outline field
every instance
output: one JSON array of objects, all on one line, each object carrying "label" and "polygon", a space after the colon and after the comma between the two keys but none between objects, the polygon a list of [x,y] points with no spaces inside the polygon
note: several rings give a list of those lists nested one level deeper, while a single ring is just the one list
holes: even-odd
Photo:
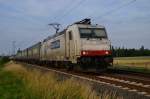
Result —
[{"label": "field", "polygon": [[25,68],[21,64],[17,64],[13,62],[8,62],[8,63],[4,65],[4,64],[5,63],[1,61],[3,64],[1,64],[0,71],[0,99],[115,99],[119,98],[115,96],[115,94],[104,92],[103,92],[99,95],[97,95],[95,91],[92,90],[92,88],[84,83],[84,85],[82,82],[76,81],[73,79],[62,80],[60,81],[56,75],[50,72],[43,73],[36,69],[32,70],[29,70]]},{"label": "field", "polygon": [[148,71],[149,73],[150,69],[150,57],[117,57],[119,58],[114,58],[114,67],[122,68],[135,69],[143,71],[147,70],[145,71],[147,72]]}]

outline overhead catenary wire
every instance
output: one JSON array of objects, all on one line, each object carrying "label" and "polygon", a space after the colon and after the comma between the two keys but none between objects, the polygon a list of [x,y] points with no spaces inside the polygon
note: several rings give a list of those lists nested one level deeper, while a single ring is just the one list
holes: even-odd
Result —
[{"label": "overhead catenary wire", "polygon": [[[132,0],[132,1],[125,3],[117,7],[106,12],[99,16],[93,17],[88,16],[87,18],[92,18],[93,21],[98,20],[102,17],[106,16],[115,12],[116,11],[120,10],[120,9],[125,7],[128,6],[136,1],[137,0]],[[59,18],[56,20],[60,22],[61,21],[63,20],[61,19],[65,19],[63,18],[70,14],[73,10],[77,8],[85,2],[87,0],[81,0],[78,2],[71,8],[66,11],[64,11],[62,15],[59,15]],[[67,4],[70,5],[72,4],[69,4],[70,2]],[[58,17],[53,18],[55,19]],[[94,15],[93,13],[92,15]],[[67,7],[67,6],[66,5],[66,7]],[[65,8],[64,7],[64,9],[65,9]]]},{"label": "overhead catenary wire", "polygon": [[[66,17],[68,14],[70,14],[72,11],[77,8],[77,6],[80,6],[83,2],[85,2],[86,0],[80,0],[76,4],[75,1],[72,0],[65,5],[65,7],[61,8],[57,13],[59,13],[58,18],[57,15],[55,16],[51,20],[52,21],[58,23],[59,20],[59,23],[61,23],[60,21],[62,21],[62,19],[64,19],[64,17]],[[60,27],[63,28],[62,25],[60,24]],[[70,6],[72,6],[71,9]],[[60,13],[62,13],[61,15]],[[69,7],[69,8],[66,7]],[[57,20],[57,22],[56,21]],[[70,8],[70,9],[69,8]],[[68,10],[67,10],[68,9]],[[63,10],[64,10],[64,11]],[[61,11],[61,12],[60,12]]]},{"label": "overhead catenary wire", "polygon": [[[60,21],[59,20],[62,18],[61,14],[60,13],[64,14],[65,12],[69,7],[72,6],[74,3],[72,3],[74,0],[70,0],[66,5],[64,5],[64,7],[60,8],[56,14],[53,18],[51,18],[51,23],[53,21],[53,23],[58,23],[59,25]],[[62,24],[60,24],[59,26],[60,26],[60,28],[64,28],[62,27]],[[56,20],[58,20],[56,21]],[[59,15],[58,14],[59,14]],[[58,22],[59,21],[59,22]],[[48,24],[49,25],[49,24]]]},{"label": "overhead catenary wire", "polygon": [[60,14],[60,18],[58,20],[60,21],[65,17],[70,14],[73,10],[77,8],[85,2],[87,0],[81,0],[77,3],[71,8],[67,11],[65,12],[61,15]]},{"label": "overhead catenary wire", "polygon": [[92,20],[97,20],[103,17],[111,14],[114,13],[114,12],[119,10],[127,6],[128,6],[133,3],[137,1],[135,0],[131,0],[133,1],[128,2],[117,7],[106,12],[99,16],[93,17]]},{"label": "overhead catenary wire", "polygon": [[63,7],[58,10],[56,14],[53,18],[53,20],[55,20],[61,16],[59,15],[58,14],[62,13],[62,11],[66,11],[64,10],[69,9],[67,8],[73,4],[72,2],[75,0],[71,0],[65,5],[63,6],[65,7]]},{"label": "overhead catenary wire", "polygon": [[[78,8],[82,3],[86,1],[87,0],[80,0],[76,3],[74,2],[73,4],[73,1],[71,0],[72,2],[68,2],[70,3],[66,4],[64,8],[61,8],[65,10],[65,7],[72,6],[70,5],[75,5],[73,6],[69,9],[68,10],[63,12],[61,16],[61,13],[57,19],[57,17],[56,15],[53,19],[54,20],[58,19],[57,20],[57,22],[56,22],[57,24],[59,20],[59,24],[60,23],[62,23],[60,21],[63,21],[61,20],[65,18],[63,17],[65,17],[69,14],[75,9],[76,9],[78,5]],[[63,28],[62,24],[61,24],[60,25],[59,29],[61,30],[61,28]],[[58,10],[61,11],[63,10]],[[58,13],[59,13],[59,12],[58,11]],[[57,32],[58,32],[58,31],[57,30]]]}]

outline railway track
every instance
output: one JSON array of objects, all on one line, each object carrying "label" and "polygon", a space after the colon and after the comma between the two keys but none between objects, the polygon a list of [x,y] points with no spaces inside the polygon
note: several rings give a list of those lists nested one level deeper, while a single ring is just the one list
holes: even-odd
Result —
[{"label": "railway track", "polygon": [[130,74],[121,74],[111,73],[95,74],[91,73],[93,74],[89,74],[85,73],[87,74],[82,73],[78,74],[76,73],[74,74],[81,76],[79,75],[86,77],[96,80],[100,81],[104,83],[112,85],[132,92],[137,92],[138,94],[142,94],[147,96],[150,97],[150,79],[146,76],[147,77],[143,77],[136,75],[137,76]]},{"label": "railway track", "polygon": [[105,74],[102,74],[107,77],[107,76],[115,79],[119,79],[123,81],[130,80],[128,81],[135,83],[133,82],[138,83],[140,84],[138,85],[149,85],[150,83],[150,78],[148,77],[136,76],[138,75],[125,74],[111,73],[107,74],[106,72]]},{"label": "railway track", "polygon": [[107,76],[97,76],[97,79],[104,82],[111,84],[115,86],[119,86],[120,88],[127,89],[130,91],[139,92],[141,94],[150,95],[150,85],[148,84],[139,83],[128,80],[118,79],[120,78],[115,78]]},{"label": "railway track", "polygon": [[67,71],[64,69],[53,68],[40,66],[38,65],[31,65],[39,69],[49,70],[52,71],[66,75],[72,76],[78,78],[87,80],[100,83],[110,85],[114,87],[120,88],[124,90],[126,90],[130,92],[136,92],[138,94],[143,95],[150,98],[150,79],[146,76],[147,77],[142,77],[138,75],[134,76],[136,75],[132,74],[134,75],[130,74],[128,75],[127,73],[126,75],[123,73],[124,74],[120,73],[121,74],[114,73],[112,72],[99,74],[95,73],[85,73],[78,71]]}]

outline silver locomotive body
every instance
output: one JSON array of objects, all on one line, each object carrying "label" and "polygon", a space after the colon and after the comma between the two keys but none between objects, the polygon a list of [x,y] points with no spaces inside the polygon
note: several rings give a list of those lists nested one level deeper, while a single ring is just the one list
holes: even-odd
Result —
[{"label": "silver locomotive body", "polygon": [[99,25],[92,25],[88,22],[83,23],[79,22],[77,23],[76,23],[67,27],[66,29],[61,32],[57,33],[54,35],[49,37],[40,43],[37,44],[27,49],[27,55],[25,56],[18,56],[19,58],[23,58],[29,61],[30,60],[40,63],[45,64],[49,64],[49,66],[54,65],[60,66],[63,64],[65,65],[62,65],[70,68],[74,67],[75,68],[79,68],[84,70],[88,70],[92,69],[95,70],[106,69],[113,61],[112,54],[110,48],[110,42],[107,35],[106,31],[104,27]]}]

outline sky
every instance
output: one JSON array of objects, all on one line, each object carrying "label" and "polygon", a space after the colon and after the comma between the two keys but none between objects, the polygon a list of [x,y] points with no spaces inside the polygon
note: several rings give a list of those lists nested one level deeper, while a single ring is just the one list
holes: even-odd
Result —
[{"label": "sky", "polygon": [[61,24],[61,30],[65,28],[66,26],[83,19],[88,17],[92,19],[92,24],[99,24],[105,26],[106,30],[107,30],[108,36],[111,41],[113,46],[129,48],[140,48],[143,44],[145,48],[150,48],[150,0],[0,0],[0,54],[12,54],[13,51],[12,42],[15,41],[16,51],[18,48],[22,49],[26,48],[42,40],[50,35],[54,35],[54,29],[47,24],[57,22]]}]

